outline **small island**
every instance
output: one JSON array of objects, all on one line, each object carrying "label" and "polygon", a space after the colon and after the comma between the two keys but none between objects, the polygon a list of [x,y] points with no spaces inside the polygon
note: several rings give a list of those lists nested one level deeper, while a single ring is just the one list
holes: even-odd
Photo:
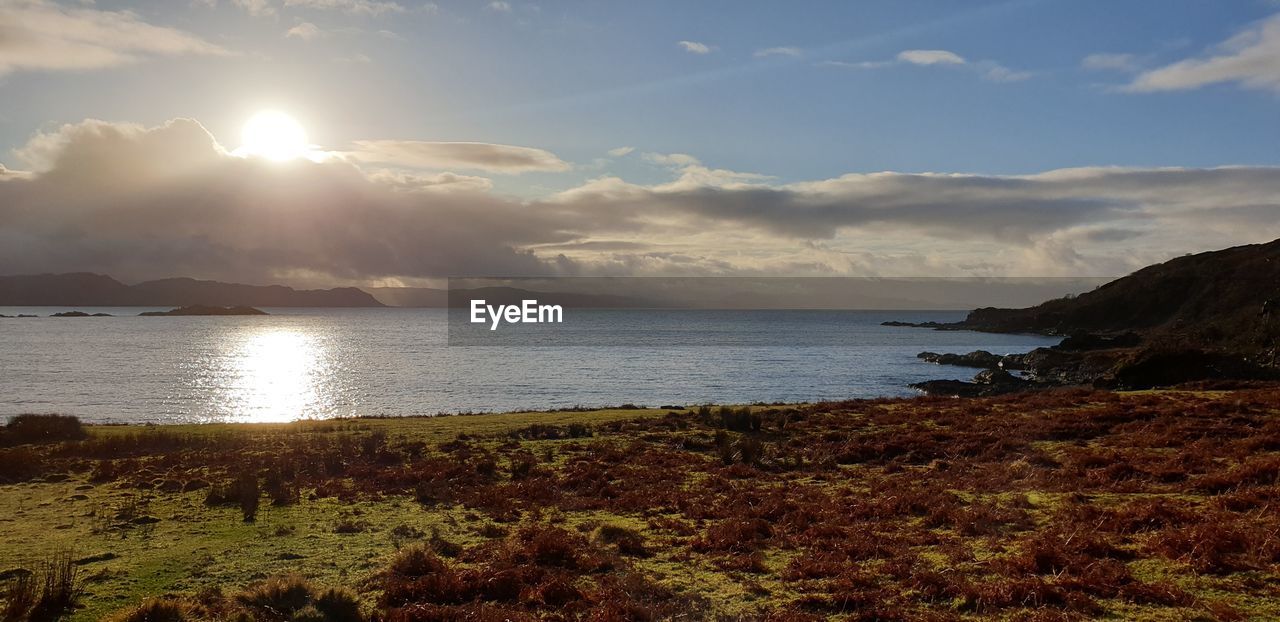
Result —
[{"label": "small island", "polygon": [[237,316],[260,315],[269,315],[268,313],[256,308],[245,306],[224,307],[216,306],[191,305],[176,308],[166,311],[155,311],[141,312],[139,316],[151,317],[162,316]]},{"label": "small island", "polygon": [[76,311],[72,311],[56,313],[53,314],[49,317],[59,317],[63,318],[70,317],[112,317],[112,314],[102,313],[94,313],[92,314],[78,310]]}]

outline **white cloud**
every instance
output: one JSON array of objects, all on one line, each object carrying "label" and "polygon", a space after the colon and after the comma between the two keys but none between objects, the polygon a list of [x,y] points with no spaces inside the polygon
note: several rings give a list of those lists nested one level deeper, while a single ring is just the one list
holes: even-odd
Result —
[{"label": "white cloud", "polygon": [[859,70],[878,69],[899,65],[936,66],[961,68],[975,72],[985,80],[996,82],[1015,82],[1025,80],[1035,76],[1032,72],[1012,69],[994,61],[986,60],[971,62],[958,54],[945,50],[905,50],[896,55],[895,60],[849,62],[845,61],[824,61],[819,65]]},{"label": "white cloud", "polygon": [[651,162],[664,166],[681,167],[702,164],[697,158],[691,155],[682,153],[660,154],[662,153],[647,153],[642,157]]},{"label": "white cloud", "polygon": [[1082,59],[1081,66],[1085,69],[1099,71],[1136,71],[1140,67],[1136,55],[1124,53],[1098,53],[1089,55]]},{"label": "white cloud", "polygon": [[948,65],[962,65],[966,63],[965,59],[959,55],[949,51],[943,50],[906,50],[899,53],[896,57],[898,61],[918,65],[933,65],[937,64]]},{"label": "white cloud", "polygon": [[395,2],[380,0],[284,0],[284,6],[289,7],[300,7],[319,10],[339,11],[356,15],[376,16],[389,13],[401,13],[407,11],[404,6]]},{"label": "white cloud", "polygon": [[0,75],[15,71],[56,70],[87,70],[119,66],[162,56],[187,55],[230,55],[228,50],[181,30],[149,24],[131,12],[104,11],[86,8],[67,8],[42,0],[18,0],[0,3]]},{"label": "white cloud", "polygon": [[495,12],[510,13],[512,10],[511,3],[500,0],[496,0],[489,3],[486,7],[489,10]]},{"label": "white cloud", "polygon": [[634,147],[624,146],[608,150],[608,155],[615,157],[623,157],[628,155],[635,151]]},{"label": "white cloud", "polygon": [[823,66],[852,69],[874,69],[886,67],[893,65],[894,61],[861,61],[857,62],[841,61],[836,61],[828,60],[817,64]]},{"label": "white cloud", "polygon": [[324,36],[327,34],[313,23],[309,22],[303,22],[291,28],[286,32],[285,36],[291,38],[296,38],[304,40],[313,40]]},{"label": "white cloud", "polygon": [[497,173],[516,174],[527,172],[557,172],[570,170],[571,166],[550,152],[542,149],[498,144],[466,142],[442,142],[399,140],[365,140],[354,142],[354,149],[345,154],[358,161],[377,163],[415,168],[480,170]]},{"label": "white cloud", "polygon": [[372,59],[364,53],[355,53],[350,55],[337,57],[334,58],[334,62],[345,65],[355,65],[372,63]]},{"label": "white cloud", "polygon": [[232,0],[232,4],[241,9],[254,16],[274,16],[277,12],[270,0]]},{"label": "white cloud", "polygon": [[702,55],[708,54],[716,48],[703,43],[694,41],[683,40],[676,43],[677,45],[686,51],[692,53]]},{"label": "white cloud", "polygon": [[1035,75],[1031,72],[1025,71],[1013,70],[997,63],[990,61],[983,61],[975,64],[984,79],[995,82],[1016,82],[1029,79]]},{"label": "white cloud", "polygon": [[1280,91],[1280,13],[1249,27],[1216,47],[1214,52],[1204,57],[1185,59],[1138,75],[1126,89],[1130,91],[1142,92],[1188,90],[1219,83],[1239,83],[1247,88]]},{"label": "white cloud", "polygon": [[753,56],[758,58],[762,57],[775,56],[799,57],[803,54],[799,48],[793,47],[771,47],[769,48],[761,49],[754,52]]}]

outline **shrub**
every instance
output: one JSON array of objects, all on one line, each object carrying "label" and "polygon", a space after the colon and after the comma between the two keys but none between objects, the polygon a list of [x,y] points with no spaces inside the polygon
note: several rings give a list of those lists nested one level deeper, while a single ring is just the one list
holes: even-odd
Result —
[{"label": "shrub", "polygon": [[462,546],[446,539],[441,536],[437,528],[433,528],[428,544],[432,550],[443,557],[450,558],[458,557],[462,552]]},{"label": "shrub", "polygon": [[39,476],[44,472],[44,465],[43,458],[35,452],[25,447],[16,447],[14,448],[0,448],[0,483],[14,483],[26,481]]},{"label": "shrub", "polygon": [[186,622],[193,619],[191,605],[181,600],[173,598],[155,598],[147,600],[135,607],[116,614],[110,618],[108,622]]},{"label": "shrub", "polygon": [[607,524],[599,526],[593,533],[593,541],[604,544],[615,546],[622,555],[638,557],[648,557],[653,554],[646,548],[644,538],[638,531],[627,527],[618,525]]},{"label": "shrub", "polygon": [[723,406],[719,408],[720,425],[723,429],[741,432],[758,431],[762,428],[763,421],[760,415],[753,414],[750,406],[745,406],[739,409],[735,409],[727,406]]},{"label": "shrub", "polygon": [[0,594],[3,601],[0,605],[0,620],[7,622],[15,622],[26,619],[26,617],[35,605],[39,596],[35,578],[31,572],[23,572],[8,580]]},{"label": "shrub", "polygon": [[334,588],[329,588],[315,595],[312,606],[322,614],[324,622],[361,622],[364,618],[360,610],[359,602],[355,595],[348,591]]},{"label": "shrub", "polygon": [[258,478],[252,474],[247,472],[242,474],[234,480],[223,485],[210,487],[205,500],[206,505],[211,506],[229,504],[234,504],[240,507],[244,522],[255,522],[261,495]]},{"label": "shrub", "polygon": [[310,583],[298,575],[288,575],[271,577],[244,590],[234,597],[236,602],[263,617],[286,620],[296,612],[311,604],[314,591]]},{"label": "shrub", "polygon": [[707,551],[747,552],[753,551],[760,547],[762,542],[773,534],[769,523],[761,519],[730,518],[719,522],[707,528],[703,536],[692,543],[694,550]]},{"label": "shrub", "polygon": [[43,444],[74,440],[81,440],[87,437],[79,419],[75,416],[46,414],[23,414],[14,417],[8,422],[0,436],[0,444],[12,445],[27,444]]},{"label": "shrub", "polygon": [[73,609],[81,593],[76,565],[73,560],[73,555],[68,551],[55,554],[41,565],[41,588],[39,598],[33,606],[29,615],[31,622],[46,620],[57,620]]}]

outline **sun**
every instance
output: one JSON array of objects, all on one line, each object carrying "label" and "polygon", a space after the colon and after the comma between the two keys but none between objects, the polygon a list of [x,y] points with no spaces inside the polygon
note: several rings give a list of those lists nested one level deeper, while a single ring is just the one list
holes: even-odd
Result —
[{"label": "sun", "polygon": [[257,113],[246,122],[242,130],[241,137],[242,143],[235,153],[244,157],[260,157],[275,161],[284,161],[310,156],[311,149],[305,130],[294,118],[280,111],[269,110]]}]

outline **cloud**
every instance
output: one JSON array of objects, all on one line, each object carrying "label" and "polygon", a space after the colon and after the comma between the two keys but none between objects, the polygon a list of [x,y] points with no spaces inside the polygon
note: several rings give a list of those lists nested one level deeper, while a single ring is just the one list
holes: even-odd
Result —
[{"label": "cloud", "polygon": [[763,57],[776,56],[799,57],[803,54],[799,48],[793,47],[771,47],[769,48],[761,49],[754,52],[753,56],[759,58]]},{"label": "cloud", "polygon": [[716,168],[689,154],[644,154],[671,177],[646,185],[607,175],[539,199],[521,200],[494,194],[489,179],[449,171],[403,171],[459,164],[504,172],[529,166],[527,148],[488,145],[476,150],[453,143],[371,141],[378,153],[390,142],[410,155],[390,169],[354,157],[280,163],[231,156],[198,122],[179,118],[157,127],[87,121],[36,135],[19,154],[30,170],[0,169],[0,265],[11,273],[97,271],[128,279],[181,275],[252,282],[337,283],[468,275],[665,274],[895,274],[900,275],[1117,274],[1176,254],[1280,237],[1280,168],[1074,168],[1017,176],[884,172],[781,183],[767,175]]},{"label": "cloud", "polygon": [[313,23],[309,22],[303,22],[287,30],[285,36],[289,38],[296,38],[304,40],[311,40],[323,37],[327,34]]},{"label": "cloud", "polygon": [[1126,89],[1133,92],[1147,92],[1189,90],[1220,83],[1237,83],[1247,88],[1280,92],[1280,13],[1247,28],[1216,47],[1215,52],[1203,57],[1186,59],[1139,74]]},{"label": "cloud", "polygon": [[886,67],[896,64],[892,61],[864,61],[856,62],[827,60],[817,64],[820,66],[824,66],[851,69],[874,69]]},{"label": "cloud", "polygon": [[452,274],[556,274],[572,266],[553,255],[544,259],[520,249],[526,246],[570,242],[576,236],[560,231],[557,213],[529,210],[525,204],[483,193],[484,183],[477,178],[448,174],[421,176],[363,171],[346,160],[275,162],[229,155],[198,122],[180,118],[155,128],[91,121],[65,126],[41,138],[48,169],[21,177],[0,176],[0,263],[8,273],[96,271],[131,280],[177,275],[255,282],[287,281],[298,275],[316,275],[325,282]]},{"label": "cloud", "polygon": [[704,43],[693,41],[683,40],[677,42],[677,45],[686,51],[695,54],[703,55],[708,54],[714,50],[715,48]]},{"label": "cloud", "polygon": [[232,4],[253,16],[275,16],[277,13],[276,8],[271,4],[271,0],[232,0]]},{"label": "cloud", "polygon": [[1098,71],[1120,71],[1127,72],[1139,70],[1138,58],[1134,54],[1116,53],[1097,53],[1089,55],[1082,59],[1081,64],[1083,69]]},{"label": "cloud", "polygon": [[906,50],[899,53],[896,57],[898,61],[918,65],[933,65],[937,64],[946,65],[962,65],[966,63],[964,58],[952,52],[944,50]]},{"label": "cloud", "polygon": [[824,61],[818,65],[858,70],[879,69],[899,65],[954,67],[976,72],[982,79],[994,82],[1015,82],[1025,80],[1034,76],[1033,72],[1011,69],[994,61],[986,60],[972,62],[953,52],[945,50],[929,50],[920,49],[902,51],[892,60],[850,62],[846,61]]},{"label": "cloud", "polygon": [[369,179],[397,191],[419,193],[444,191],[455,192],[478,192],[487,191],[492,188],[492,180],[482,177],[462,175],[447,172],[430,175],[424,175],[387,170],[377,170],[366,175]]},{"label": "cloud", "polygon": [[668,154],[652,153],[647,153],[643,156],[648,161],[665,166],[680,167],[702,164],[697,158],[689,154],[677,153]]},{"label": "cloud", "polygon": [[389,13],[402,13],[407,10],[404,6],[395,2],[379,0],[284,0],[284,6],[289,7],[300,7],[319,10],[339,11],[355,15],[377,16]]},{"label": "cloud", "polygon": [[354,142],[354,149],[346,154],[358,161],[397,165],[411,168],[480,170],[498,173],[515,174],[527,172],[554,172],[570,170],[570,165],[551,153],[542,149],[498,144],[466,142],[442,142],[399,140],[365,140]]},{"label": "cloud", "polygon": [[1025,80],[1035,77],[1033,73],[1028,71],[1014,70],[999,64],[992,61],[981,61],[974,65],[982,75],[983,79],[994,82],[1016,82]]},{"label": "cloud", "polygon": [[191,55],[230,55],[228,50],[181,30],[149,24],[130,12],[105,11],[89,8],[67,8],[42,0],[15,0],[0,3],[0,75],[16,71],[55,71],[99,69],[124,65],[162,56]]},{"label": "cloud", "polygon": [[510,13],[512,11],[512,7],[510,3],[500,0],[496,0],[486,5],[487,10],[494,12]]},{"label": "cloud", "polygon": [[[1083,229],[1106,227],[1118,229],[1153,228],[1171,234],[1220,228],[1224,238],[1245,239],[1280,235],[1280,168],[1259,167],[1206,169],[1066,169],[1025,176],[884,173],[852,174],[830,179],[775,185],[744,177],[728,183],[681,179],[667,184],[640,186],[615,178],[602,178],[549,199],[562,205],[593,209],[596,235],[653,228],[655,223],[679,222],[684,230],[724,232],[749,228],[770,239],[836,240],[854,231],[921,242],[921,237],[954,241],[956,245],[994,244],[1002,247],[1033,248],[1048,238]],[[1186,236],[1170,247],[1200,247],[1196,236]],[[1231,226],[1218,219],[1232,213],[1243,220]],[[662,233],[662,240],[679,239],[670,232]],[[618,220],[609,222],[602,219],[607,213]]]},{"label": "cloud", "polygon": [[635,151],[635,147],[625,146],[608,150],[608,155],[615,157],[624,157],[630,154]]}]

